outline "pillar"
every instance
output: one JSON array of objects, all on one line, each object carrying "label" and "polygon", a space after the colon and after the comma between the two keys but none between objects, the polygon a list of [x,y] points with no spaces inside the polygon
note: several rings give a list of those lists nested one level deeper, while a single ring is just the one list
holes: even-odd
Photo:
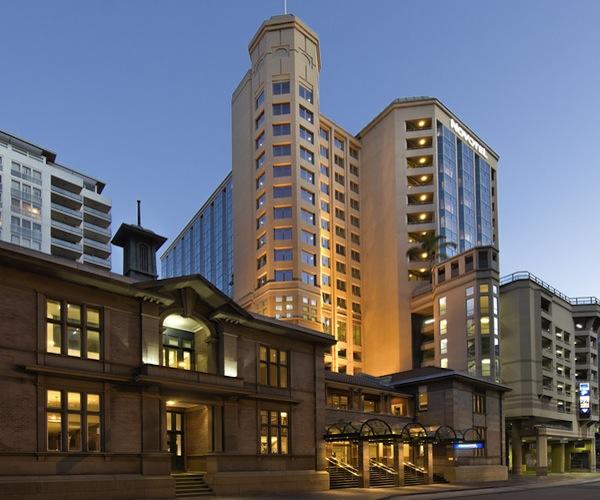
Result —
[{"label": "pillar", "polygon": [[536,475],[541,476],[547,475],[548,471],[548,464],[547,455],[548,451],[547,436],[546,429],[543,427],[539,427],[537,432],[536,451],[537,458],[536,465]]},{"label": "pillar", "polygon": [[397,441],[393,443],[394,464],[394,468],[398,475],[398,486],[405,486],[404,475],[404,466],[403,447],[403,443]]},{"label": "pillar", "polygon": [[359,452],[358,456],[359,462],[359,469],[361,476],[359,483],[360,487],[368,488],[370,484],[369,444],[369,442],[365,440],[359,441]]},{"label": "pillar", "polygon": [[596,445],[594,433],[592,428],[592,433],[591,431],[592,436],[590,444],[590,472],[596,472]]},{"label": "pillar", "polygon": [[552,443],[552,447],[551,452],[552,462],[551,471],[557,473],[565,473],[565,443]]},{"label": "pillar", "polygon": [[426,469],[425,484],[433,484],[433,470],[434,466],[433,461],[433,444],[429,442],[425,444],[424,459],[424,468]]},{"label": "pillar", "polygon": [[512,455],[512,473],[516,475],[522,475],[522,442],[521,437],[520,426],[517,422],[513,422],[512,425],[511,439]]}]

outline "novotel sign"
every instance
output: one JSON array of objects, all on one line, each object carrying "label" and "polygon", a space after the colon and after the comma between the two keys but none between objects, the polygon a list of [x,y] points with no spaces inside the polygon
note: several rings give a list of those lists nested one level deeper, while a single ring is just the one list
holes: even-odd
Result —
[{"label": "novotel sign", "polygon": [[452,130],[463,140],[478,153],[482,156],[487,159],[487,152],[485,148],[480,144],[467,132],[452,118],[450,124]]}]

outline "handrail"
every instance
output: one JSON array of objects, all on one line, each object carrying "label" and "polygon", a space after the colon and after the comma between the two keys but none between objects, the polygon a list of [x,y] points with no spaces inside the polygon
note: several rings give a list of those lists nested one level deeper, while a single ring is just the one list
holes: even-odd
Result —
[{"label": "handrail", "polygon": [[375,459],[371,458],[369,461],[370,465],[376,468],[378,468],[390,474],[396,475],[399,473],[393,469],[380,462],[376,461]]},{"label": "handrail", "polygon": [[533,274],[526,271],[519,271],[503,277],[500,280],[500,285],[506,285],[516,281],[529,280],[539,285],[543,288],[572,305],[600,305],[600,299],[592,296],[584,297],[576,297],[572,298],[567,296]]},{"label": "handrail", "polygon": [[420,473],[425,474],[426,474],[427,471],[423,468],[416,465],[410,462],[404,462],[404,466],[406,466]]},{"label": "handrail", "polygon": [[357,476],[361,476],[360,475],[357,469],[346,463],[341,461],[334,457],[327,457],[327,460],[332,464],[345,470],[353,475]]}]

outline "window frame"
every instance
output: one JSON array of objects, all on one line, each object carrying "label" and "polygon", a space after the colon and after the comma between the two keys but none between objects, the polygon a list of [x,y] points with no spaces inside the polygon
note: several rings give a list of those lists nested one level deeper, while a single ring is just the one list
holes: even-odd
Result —
[{"label": "window frame", "polygon": [[[289,389],[290,385],[290,354],[289,350],[272,347],[265,344],[259,344],[257,354],[258,366],[257,381],[258,385],[278,388],[283,389]],[[272,377],[272,366],[275,370],[276,380],[273,384]],[[272,361],[271,356],[274,351],[277,360]],[[281,353],[285,353],[285,360],[283,363]],[[265,369],[266,380],[263,377],[263,365]],[[282,373],[285,373],[285,377],[282,377]],[[265,352],[264,360],[262,355]]]},{"label": "window frame", "polygon": [[[291,413],[288,409],[282,410],[267,408],[261,408],[258,413],[258,437],[257,442],[259,455],[290,455],[291,442],[290,429],[291,428],[290,421]],[[277,446],[277,451],[273,452],[272,443],[273,436],[276,438]],[[286,440],[286,452],[282,451],[283,436]],[[277,424],[272,424],[272,418],[273,414],[277,414]],[[266,437],[266,450],[263,450],[262,443],[263,436]],[[285,414],[286,421],[285,426],[283,423],[283,414]],[[266,424],[263,420],[263,414],[266,414]],[[275,429],[276,435],[272,434]]]}]

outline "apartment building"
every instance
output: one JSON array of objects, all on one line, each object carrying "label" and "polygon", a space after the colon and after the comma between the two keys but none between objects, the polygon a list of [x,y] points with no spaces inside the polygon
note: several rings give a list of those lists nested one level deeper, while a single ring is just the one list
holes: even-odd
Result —
[{"label": "apartment building", "polygon": [[105,187],[103,182],[56,162],[56,153],[30,143],[9,133],[0,131],[0,240],[8,242],[75,261],[111,269],[111,201],[102,194]]},{"label": "apartment building", "polygon": [[[412,369],[415,352],[421,353],[421,345],[413,342],[411,304],[413,292],[430,282],[433,264],[478,246],[498,246],[496,187],[497,154],[435,97],[396,99],[356,136],[320,112],[319,82],[321,59],[318,35],[293,14],[271,17],[261,25],[249,45],[251,67],[232,95],[232,157],[233,299],[251,310],[335,335],[338,345],[325,357],[328,369],[350,374],[365,371],[377,375]],[[421,252],[407,258],[407,251],[433,235],[440,235],[455,245],[434,256]],[[186,273],[183,269],[169,264],[187,229],[161,258],[168,276]],[[450,332],[459,328],[459,321],[446,323]],[[201,243],[191,250],[196,259]],[[448,366],[461,365],[448,358]],[[490,376],[497,379],[492,366]]]},{"label": "apartment building", "polygon": [[510,429],[512,471],[517,474],[527,470],[535,470],[538,474],[582,470],[596,471],[595,432],[600,418],[598,384],[598,332],[600,328],[600,302],[596,297],[570,298],[531,273],[520,272],[504,277],[501,282],[500,299],[502,311],[500,330],[503,342],[502,365],[502,381],[513,390],[505,396],[505,411],[507,422],[507,433]]},{"label": "apartment building", "polygon": [[165,251],[161,260],[161,276],[167,278],[184,275],[200,274],[222,291],[229,296],[233,296],[233,253],[232,180],[230,173]]}]

